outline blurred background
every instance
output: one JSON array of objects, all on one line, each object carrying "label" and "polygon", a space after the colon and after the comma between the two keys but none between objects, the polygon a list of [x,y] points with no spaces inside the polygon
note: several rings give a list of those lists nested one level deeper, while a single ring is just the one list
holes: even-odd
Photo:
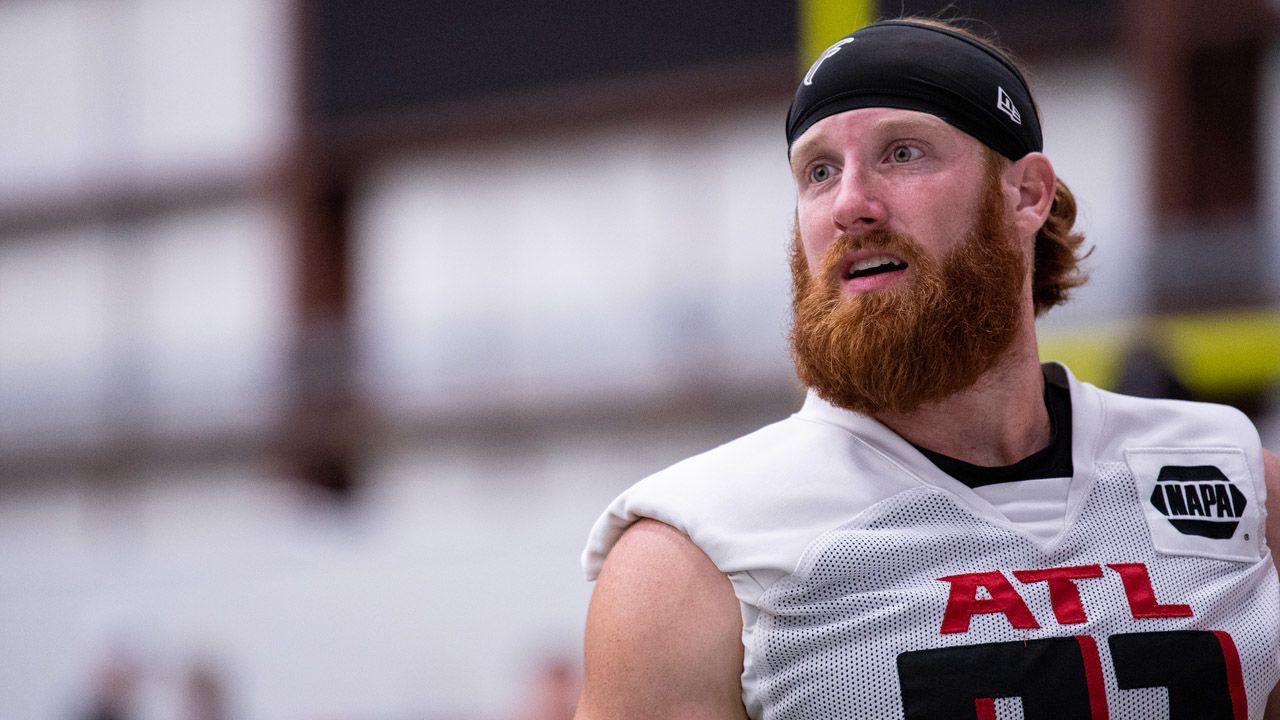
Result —
[{"label": "blurred background", "polygon": [[592,520],[618,491],[650,472],[794,411],[801,400],[785,351],[789,288],[785,259],[793,207],[782,122],[797,76],[826,44],[873,17],[911,13],[969,17],[1031,63],[1050,158],[1078,196],[1093,282],[1042,321],[1043,353],[1107,388],[1234,403],[1255,417],[1269,446],[1280,449],[1280,9],[1275,0],[1049,0],[897,1],[519,0],[0,0],[0,648],[0,719],[565,720],[578,685],[581,630],[590,591],[577,560]]}]

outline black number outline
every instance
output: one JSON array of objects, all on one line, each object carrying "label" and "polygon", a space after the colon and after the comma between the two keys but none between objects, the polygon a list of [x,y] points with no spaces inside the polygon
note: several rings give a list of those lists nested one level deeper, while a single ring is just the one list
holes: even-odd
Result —
[{"label": "black number outline", "polygon": [[[1066,637],[970,645],[905,652],[898,656],[897,665],[905,720],[994,720],[994,699],[1020,696],[1025,720],[1108,720],[1109,712],[1096,640],[1088,634]],[[1247,720],[1248,707],[1239,655],[1233,639],[1226,631],[1166,631],[1116,634],[1107,638],[1118,683],[1122,690],[1164,686],[1169,692],[1170,720]]]}]

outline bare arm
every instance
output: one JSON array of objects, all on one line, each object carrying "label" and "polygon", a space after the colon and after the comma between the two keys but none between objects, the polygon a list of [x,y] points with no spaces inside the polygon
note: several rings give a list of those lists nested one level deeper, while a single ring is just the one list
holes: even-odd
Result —
[{"label": "bare arm", "polygon": [[584,690],[574,720],[745,720],[740,681],[743,658],[739,604],[728,580],[688,537],[666,524],[645,519],[628,529],[607,557],[591,600],[586,626]]},{"label": "bare arm", "polygon": [[[1280,568],[1280,458],[1263,448],[1264,476],[1267,490],[1266,509],[1266,528],[1267,542],[1272,554],[1273,560]],[[1266,720],[1280,720],[1280,685],[1270,693],[1265,716]]]},{"label": "bare arm", "polygon": [[1266,520],[1265,529],[1268,545],[1278,569],[1280,569],[1280,459],[1264,448],[1262,452],[1264,469],[1264,474],[1267,493],[1266,502]]}]

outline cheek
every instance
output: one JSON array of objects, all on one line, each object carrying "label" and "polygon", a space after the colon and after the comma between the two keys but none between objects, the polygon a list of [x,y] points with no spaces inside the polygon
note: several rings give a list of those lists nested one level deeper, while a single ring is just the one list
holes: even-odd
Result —
[{"label": "cheek", "polygon": [[817,224],[811,218],[807,220],[801,215],[797,221],[794,241],[799,243],[810,270],[810,274],[814,274],[821,266],[822,259],[828,247],[832,244],[833,240],[829,233],[822,233]]},{"label": "cheek", "polygon": [[982,201],[982,182],[973,182],[977,170],[949,174],[924,180],[906,189],[895,198],[896,219],[901,222],[901,230],[917,239],[921,245],[936,253],[946,253],[961,245],[974,227]]},{"label": "cheek", "polygon": [[940,205],[926,217],[918,218],[924,222],[915,222],[916,228],[908,228],[908,234],[917,239],[920,244],[939,254],[949,253],[964,243],[973,229],[977,216],[976,208],[967,208],[964,204]]},{"label": "cheek", "polygon": [[820,270],[825,251],[831,245],[830,241],[816,245],[813,241],[806,241],[802,243],[804,255],[809,269],[810,275],[816,276]]}]

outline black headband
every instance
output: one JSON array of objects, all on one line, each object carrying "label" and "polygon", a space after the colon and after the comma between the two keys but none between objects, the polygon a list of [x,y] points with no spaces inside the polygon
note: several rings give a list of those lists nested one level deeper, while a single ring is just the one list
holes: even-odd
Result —
[{"label": "black headband", "polygon": [[797,90],[787,118],[788,146],[820,119],[857,108],[884,107],[914,110],[935,115],[1014,161],[1043,147],[1041,128],[1028,87],[1017,69],[990,49],[969,38],[941,28],[912,23],[891,21],[871,25],[851,34],[827,49],[811,68]]}]

